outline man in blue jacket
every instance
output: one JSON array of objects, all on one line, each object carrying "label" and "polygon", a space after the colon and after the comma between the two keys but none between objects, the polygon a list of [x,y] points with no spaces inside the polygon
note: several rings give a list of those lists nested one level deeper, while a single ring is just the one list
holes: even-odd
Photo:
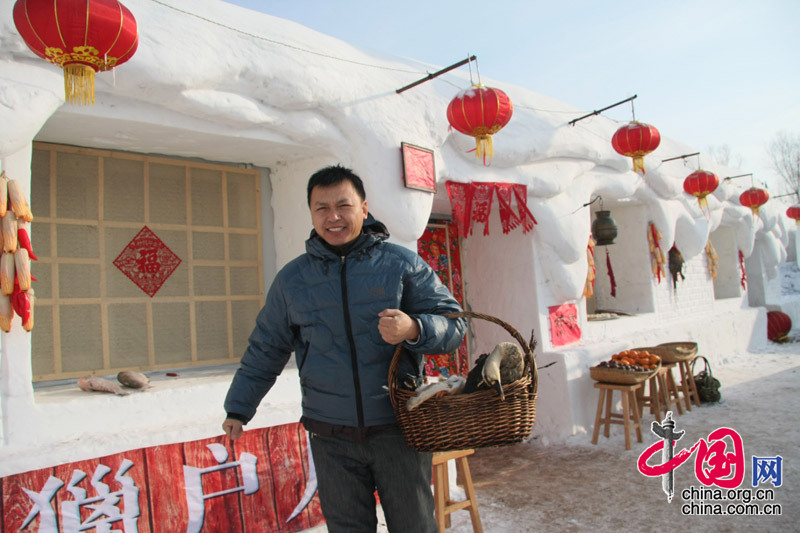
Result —
[{"label": "man in blue jacket", "polygon": [[229,437],[236,440],[294,351],[302,390],[302,423],[309,432],[323,514],[330,532],[376,531],[374,490],[378,492],[390,532],[436,532],[431,491],[431,454],[416,452],[407,446],[396,423],[387,388],[388,369],[397,344],[405,347],[398,374],[403,381],[421,382],[424,353],[447,353],[459,347],[465,331],[465,319],[447,319],[443,315],[462,310],[436,274],[415,252],[387,242],[386,227],[369,216],[362,180],[348,168],[333,166],[321,169],[308,180],[307,197],[314,229],[306,243],[306,253],[287,264],[275,277],[225,401],[227,417],[222,426]]}]

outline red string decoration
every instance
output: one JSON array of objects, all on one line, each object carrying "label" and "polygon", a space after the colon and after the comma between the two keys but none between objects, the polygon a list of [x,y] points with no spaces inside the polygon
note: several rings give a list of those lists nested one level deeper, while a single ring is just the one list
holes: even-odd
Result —
[{"label": "red string decoration", "polygon": [[496,183],[495,186],[497,193],[499,207],[499,211],[503,233],[507,234],[512,230],[519,226],[521,222],[520,218],[514,213],[511,207],[512,193],[512,185],[508,183]]},{"label": "red string decoration", "polygon": [[610,293],[613,298],[616,294],[616,283],[613,271],[610,260],[610,256],[608,252],[608,248],[606,246],[606,264],[608,272],[610,283],[611,289]]},{"label": "red string decoration", "polygon": [[740,249],[738,252],[740,269],[741,271],[741,276],[740,283],[743,289],[746,290],[746,286],[747,280],[745,265],[743,252]]}]

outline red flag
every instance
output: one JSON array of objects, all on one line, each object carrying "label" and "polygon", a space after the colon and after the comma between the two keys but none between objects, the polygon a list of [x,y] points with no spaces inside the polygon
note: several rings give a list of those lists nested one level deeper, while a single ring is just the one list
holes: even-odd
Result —
[{"label": "red flag", "polygon": [[472,189],[468,184],[451,181],[447,181],[446,186],[451,205],[453,219],[457,224],[459,234],[466,238],[470,227],[472,196]]},{"label": "red flag", "polygon": [[483,235],[489,235],[489,219],[495,184],[492,182],[472,182],[472,221],[476,223],[485,223]]},{"label": "red flag", "polygon": [[518,217],[521,221],[523,228],[523,233],[526,233],[532,230],[537,222],[527,207],[527,186],[520,184],[513,184],[512,187],[517,203],[518,211]]},{"label": "red flag", "polygon": [[495,183],[498,198],[499,212],[503,233],[506,234],[520,225],[521,221],[517,215],[513,211],[511,207],[512,191],[512,186],[508,183]]}]

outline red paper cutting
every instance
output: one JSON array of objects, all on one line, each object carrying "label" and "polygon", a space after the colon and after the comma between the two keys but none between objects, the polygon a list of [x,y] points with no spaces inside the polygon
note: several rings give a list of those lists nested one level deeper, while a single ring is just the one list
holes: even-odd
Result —
[{"label": "red paper cutting", "polygon": [[451,205],[453,220],[457,221],[458,231],[461,236],[466,237],[470,228],[470,221],[472,209],[472,188],[468,184],[450,181],[446,181],[446,186]]},{"label": "red paper cutting", "polygon": [[517,203],[518,211],[518,215],[523,227],[523,233],[526,233],[532,230],[537,222],[527,206],[527,186],[520,184],[513,184],[512,187]]},{"label": "red paper cutting", "polygon": [[578,322],[577,309],[575,304],[564,304],[562,305],[549,307],[549,317],[551,333],[551,337],[553,346],[559,346],[579,341],[581,337],[581,330]]},{"label": "red paper cutting", "polygon": [[115,266],[143,291],[151,297],[155,295],[164,283],[181,263],[181,259],[170,250],[148,227],[144,226],[140,231],[127,245],[113,262]]},{"label": "red paper cutting", "polygon": [[503,233],[507,234],[522,222],[519,218],[513,211],[511,206],[512,194],[512,184],[499,182],[495,186],[498,198],[499,211]]},{"label": "red paper cutting", "polygon": [[[473,197],[472,202],[472,221],[475,223],[484,223],[484,230],[483,235],[489,235],[489,218],[494,190],[494,182],[472,182]],[[472,225],[470,228],[470,235],[472,232]]]}]

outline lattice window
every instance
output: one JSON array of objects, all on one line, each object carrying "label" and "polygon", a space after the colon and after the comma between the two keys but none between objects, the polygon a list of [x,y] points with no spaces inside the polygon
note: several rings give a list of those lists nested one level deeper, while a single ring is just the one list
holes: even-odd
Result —
[{"label": "lattice window", "polygon": [[[32,264],[36,292],[35,325],[32,334],[32,362],[35,381],[77,377],[88,373],[111,374],[123,369],[145,370],[235,362],[241,357],[263,296],[259,171],[232,166],[40,143],[33,144],[31,202],[35,218],[31,225],[33,246],[39,260]],[[151,297],[114,264],[115,259],[145,226],[181,261]]]}]

